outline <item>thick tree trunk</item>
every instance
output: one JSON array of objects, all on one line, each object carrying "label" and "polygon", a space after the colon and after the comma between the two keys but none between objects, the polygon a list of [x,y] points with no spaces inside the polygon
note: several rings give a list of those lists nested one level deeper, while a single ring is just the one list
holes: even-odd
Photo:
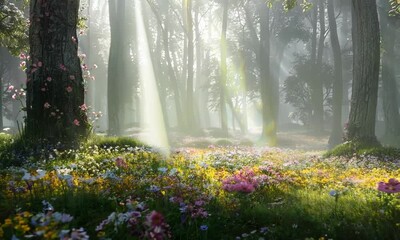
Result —
[{"label": "thick tree trunk", "polygon": [[226,61],[227,55],[227,38],[226,40],[227,31],[228,9],[229,5],[228,0],[224,0],[223,5],[223,16],[220,47],[221,51],[221,55],[220,78],[220,108],[221,128],[224,133],[227,133],[227,118],[226,99],[226,95],[225,91],[227,80],[227,65]]},{"label": "thick tree trunk", "polygon": [[328,1],[328,15],[330,31],[331,46],[332,46],[334,65],[334,74],[335,76],[333,86],[333,98],[332,102],[333,108],[333,112],[332,127],[330,136],[329,141],[329,146],[330,148],[334,147],[342,142],[342,134],[343,136],[342,127],[342,109],[343,87],[342,66],[341,49],[337,31],[337,27],[334,9],[333,1]]},{"label": "thick tree trunk", "polygon": [[79,9],[79,0],[50,1],[30,0],[30,27],[29,31],[30,51],[30,62],[27,77],[27,102],[26,137],[33,139],[49,140],[56,142],[74,143],[82,137],[87,136],[89,127],[84,106],[84,85],[80,60],[77,55],[78,46],[76,29]]},{"label": "thick tree trunk", "polygon": [[388,16],[389,7],[386,2],[381,1],[387,8],[379,8],[382,42],[382,46],[384,50],[382,56],[382,90],[383,106],[385,122],[385,130],[384,141],[390,144],[397,143],[398,137],[400,137],[400,120],[398,100],[398,89],[396,81],[396,75],[395,66],[396,59],[395,52],[396,30],[396,18]]},{"label": "thick tree trunk", "polygon": [[357,141],[366,144],[375,145],[379,144],[375,135],[375,125],[379,72],[380,48],[380,33],[376,2],[375,0],[352,0],[353,14],[353,28],[352,32],[353,38],[353,82],[350,114],[349,118],[348,135],[349,140]]}]

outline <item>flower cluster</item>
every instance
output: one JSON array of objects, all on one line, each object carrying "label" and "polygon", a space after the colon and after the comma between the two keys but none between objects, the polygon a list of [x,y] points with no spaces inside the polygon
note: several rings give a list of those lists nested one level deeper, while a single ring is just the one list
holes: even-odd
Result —
[{"label": "flower cluster", "polygon": [[138,202],[131,199],[127,199],[124,205],[128,208],[127,212],[119,213],[114,212],[109,215],[107,219],[103,220],[96,228],[96,232],[98,232],[98,237],[102,238],[122,231],[127,230],[129,235],[140,238],[154,239],[155,240],[169,239],[172,237],[169,225],[165,221],[164,216],[160,213],[154,210],[146,215],[142,214],[149,210],[148,209],[143,202]]},{"label": "flower cluster", "polygon": [[[74,228],[70,230],[67,228],[73,219],[71,215],[65,213],[55,212],[53,207],[47,201],[43,201],[43,212],[35,215],[27,211],[19,213],[6,219],[3,224],[0,225],[0,238],[10,237],[7,239],[17,239],[20,237],[26,238],[55,239],[64,239],[85,240],[89,239],[89,237],[83,228],[76,229]],[[10,236],[5,236],[7,235],[4,233],[11,234]]]},{"label": "flower cluster", "polygon": [[253,170],[248,168],[244,168],[233,175],[223,180],[222,184],[222,188],[226,191],[231,192],[235,192],[250,193],[255,191],[257,187],[264,183],[264,179],[268,179],[266,175],[257,175]]},{"label": "flower cluster", "polygon": [[400,182],[396,179],[392,178],[390,179],[389,179],[387,183],[385,182],[379,182],[378,185],[377,189],[382,192],[389,193],[399,193],[400,191]]}]

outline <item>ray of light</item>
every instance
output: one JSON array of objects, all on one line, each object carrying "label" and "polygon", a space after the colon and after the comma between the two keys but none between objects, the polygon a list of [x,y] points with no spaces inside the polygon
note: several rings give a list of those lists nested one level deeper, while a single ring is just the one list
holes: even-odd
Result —
[{"label": "ray of light", "polygon": [[141,2],[141,0],[135,0],[135,9],[137,36],[139,63],[139,74],[141,90],[141,96],[142,100],[141,105],[141,123],[142,133],[139,138],[143,142],[159,149],[163,153],[169,155],[169,144],[159,95],[153,66],[151,58],[146,29],[145,28]]}]

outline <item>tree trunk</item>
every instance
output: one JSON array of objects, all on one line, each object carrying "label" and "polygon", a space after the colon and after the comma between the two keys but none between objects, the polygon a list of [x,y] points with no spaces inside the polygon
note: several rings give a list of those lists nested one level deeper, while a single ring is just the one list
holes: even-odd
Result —
[{"label": "tree trunk", "polygon": [[221,120],[221,128],[224,133],[227,133],[227,118],[226,99],[226,95],[225,91],[227,80],[227,65],[226,61],[227,55],[227,38],[226,40],[227,31],[228,9],[229,5],[228,0],[224,0],[223,5],[223,19],[222,24],[221,39],[220,46],[221,50],[220,83],[220,108],[221,114],[220,112]]},{"label": "tree trunk", "polygon": [[342,142],[342,107],[343,89],[342,66],[341,50],[337,31],[337,27],[334,9],[333,1],[328,1],[328,14],[330,33],[331,44],[333,53],[334,63],[334,77],[335,75],[333,86],[333,98],[332,102],[333,108],[333,114],[331,134],[329,140],[329,146],[331,149]]},{"label": "tree trunk", "polygon": [[188,60],[187,68],[186,101],[186,106],[187,128],[187,132],[193,132],[196,125],[194,115],[194,101],[193,96],[194,86],[193,82],[194,76],[194,40],[193,25],[192,4],[192,0],[186,0],[186,15],[187,19],[186,24],[188,48],[188,56],[187,54]]},{"label": "tree trunk", "polygon": [[323,63],[322,57],[323,57],[324,46],[325,38],[325,7],[324,0],[319,0],[318,4],[319,20],[320,25],[319,38],[317,57],[315,64],[315,69],[317,73],[313,79],[312,97],[313,113],[313,128],[316,133],[322,133],[323,129],[324,114],[323,101],[324,103],[323,96],[323,80],[321,76],[321,71]]},{"label": "tree trunk", "polygon": [[29,31],[30,53],[31,58],[27,76],[27,103],[26,137],[36,140],[49,140],[56,143],[60,141],[69,144],[76,143],[81,138],[87,136],[89,128],[86,113],[83,106],[84,102],[84,85],[80,60],[77,54],[78,46],[76,28],[78,20],[79,0],[50,1],[30,0],[30,26]]},{"label": "tree trunk", "polygon": [[277,144],[276,133],[276,126],[277,122],[274,121],[276,113],[274,107],[274,95],[273,91],[274,87],[273,84],[272,75],[270,72],[270,25],[269,27],[270,10],[264,1],[260,1],[259,4],[260,26],[260,43],[259,56],[260,78],[260,88],[262,104],[262,108],[263,126],[262,130],[261,141],[265,141],[268,145],[273,146]]},{"label": "tree trunk", "polygon": [[384,50],[382,54],[382,90],[383,106],[385,122],[385,130],[384,141],[390,144],[398,144],[397,140],[400,135],[400,121],[398,101],[398,89],[396,81],[396,76],[395,65],[396,59],[395,52],[396,30],[396,18],[388,15],[388,11],[390,10],[388,3],[381,1],[385,8],[379,8],[382,42],[382,46]]},{"label": "tree trunk", "polygon": [[108,115],[108,134],[112,136],[121,135],[123,131],[123,94],[120,92],[124,92],[123,80],[124,76],[125,65],[123,49],[123,26],[125,26],[125,0],[109,0],[109,11],[111,34],[111,39],[108,69]]},{"label": "tree trunk", "polygon": [[375,135],[375,124],[379,74],[380,46],[380,33],[376,2],[375,0],[352,0],[353,14],[352,30],[353,42],[353,80],[351,106],[348,128],[348,136],[349,140],[356,141],[364,144],[373,145],[379,145]]}]

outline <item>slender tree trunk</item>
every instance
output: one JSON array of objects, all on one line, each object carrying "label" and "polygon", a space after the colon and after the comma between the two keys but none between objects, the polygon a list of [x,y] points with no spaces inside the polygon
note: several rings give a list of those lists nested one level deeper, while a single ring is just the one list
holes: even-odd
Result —
[{"label": "slender tree trunk", "polygon": [[276,123],[274,119],[274,109],[273,105],[274,100],[273,87],[272,75],[270,71],[270,25],[269,27],[270,10],[264,1],[260,1],[259,4],[260,26],[260,47],[259,51],[260,83],[260,88],[262,104],[262,108],[263,126],[262,130],[261,141],[265,141],[268,145],[273,146],[277,144],[276,135]]},{"label": "slender tree trunk", "polygon": [[400,136],[400,120],[398,100],[398,89],[396,81],[396,75],[395,66],[396,58],[395,53],[396,31],[396,21],[399,20],[395,17],[388,16],[389,7],[387,2],[381,1],[386,8],[379,8],[380,21],[382,42],[382,46],[384,49],[382,56],[382,90],[383,106],[385,121],[385,130],[384,141],[390,143],[388,144],[399,143],[396,141]]},{"label": "slender tree trunk", "polygon": [[121,135],[123,131],[123,95],[124,89],[123,82],[125,66],[123,47],[124,42],[123,39],[123,26],[125,26],[125,0],[109,0],[109,12],[111,32],[111,40],[109,57],[108,72],[108,135]]},{"label": "slender tree trunk", "polygon": [[312,96],[313,108],[314,112],[313,117],[313,128],[316,133],[322,133],[323,129],[324,114],[323,101],[324,103],[323,96],[323,80],[321,76],[321,71],[323,63],[323,57],[325,37],[325,7],[324,0],[319,0],[318,4],[320,29],[317,56],[316,68],[315,68],[318,73],[315,77],[313,86]]},{"label": "slender tree trunk", "polygon": [[31,57],[27,77],[27,99],[26,137],[36,140],[49,140],[55,143],[59,141],[69,144],[75,143],[88,134],[89,126],[84,108],[84,85],[80,60],[77,54],[78,46],[76,28],[78,20],[79,0],[50,1],[30,0],[30,26],[29,31],[30,53]]},{"label": "slender tree trunk", "polygon": [[339,42],[338,34],[333,2],[328,0],[328,14],[330,33],[331,44],[333,53],[334,63],[334,73],[335,77],[333,85],[333,98],[332,102],[333,108],[333,114],[332,127],[331,134],[329,140],[329,146],[330,148],[334,147],[342,142],[342,112],[343,86],[342,69],[342,65],[341,48]]},{"label": "slender tree trunk", "polygon": [[187,132],[193,132],[196,125],[194,115],[194,101],[193,97],[194,87],[193,81],[194,77],[194,40],[193,25],[192,4],[192,0],[187,0],[186,3],[187,28],[188,44],[188,60],[187,71],[186,98],[186,106],[187,128]]},{"label": "slender tree trunk", "polygon": [[352,32],[353,38],[353,81],[351,107],[349,119],[348,134],[349,140],[357,141],[364,144],[375,145],[379,145],[375,135],[375,126],[379,72],[380,48],[380,32],[376,2],[375,0],[352,0],[353,28]]},{"label": "slender tree trunk", "polygon": [[220,83],[220,108],[221,114],[220,112],[221,120],[221,128],[224,133],[227,133],[228,128],[227,127],[227,118],[226,99],[226,95],[225,90],[227,82],[227,65],[226,61],[227,55],[227,37],[226,39],[227,32],[228,10],[229,5],[228,0],[224,0],[223,5],[223,17],[222,26],[221,39],[220,46],[221,50]]}]

